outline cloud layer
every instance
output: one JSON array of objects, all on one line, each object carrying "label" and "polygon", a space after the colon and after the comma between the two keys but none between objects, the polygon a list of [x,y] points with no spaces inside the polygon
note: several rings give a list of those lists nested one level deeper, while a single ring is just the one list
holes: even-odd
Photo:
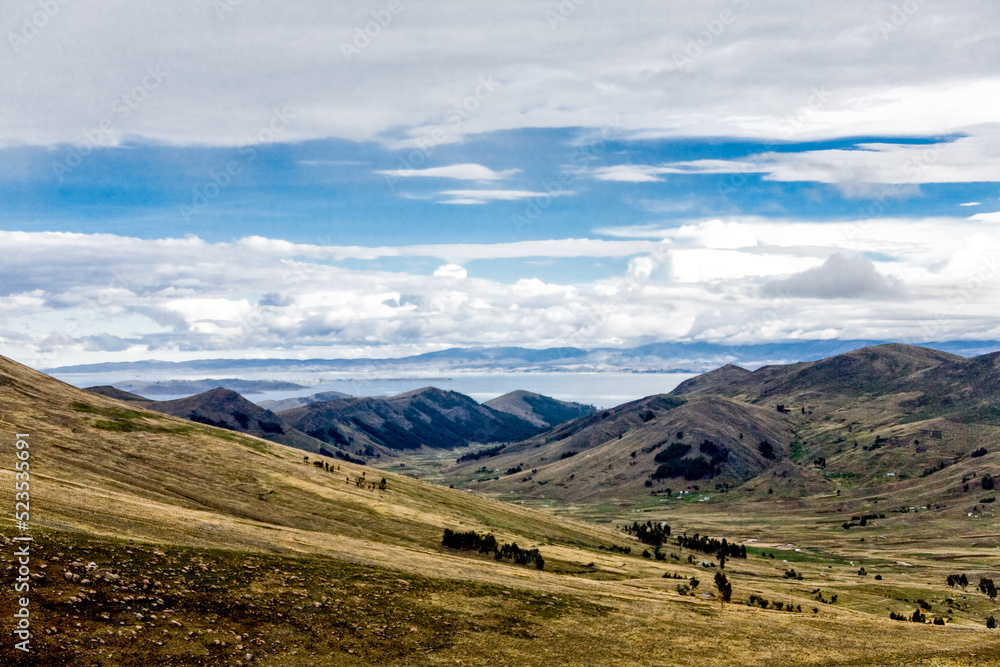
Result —
[{"label": "cloud layer", "polygon": [[[184,358],[230,355],[389,356],[471,344],[588,347],[634,345],[657,340],[702,340],[740,344],[801,338],[857,338],[923,341],[951,338],[996,339],[1000,334],[995,304],[1000,296],[1000,241],[979,231],[976,223],[939,220],[818,223],[743,219],[726,221],[712,220],[660,231],[657,240],[592,241],[567,239],[536,243],[379,248],[308,246],[257,237],[226,243],[208,243],[197,238],[145,240],[109,235],[0,232],[0,242],[14,261],[0,265],[0,346],[19,350],[46,365],[92,358]],[[543,257],[555,262],[581,257],[629,259],[625,270],[608,278],[563,283],[524,277],[508,285],[478,276],[469,263]],[[427,274],[343,266],[343,261],[371,261],[388,255],[439,257],[438,269]],[[972,247],[959,238],[962,233],[972,234]]]},{"label": "cloud layer", "polygon": [[313,0],[280,6],[255,0],[207,2],[137,3],[105,0],[98,11],[86,4],[58,1],[42,20],[36,0],[13,0],[0,23],[4,66],[0,80],[0,144],[115,143],[135,137],[182,144],[243,144],[274,139],[273,115],[288,115],[280,140],[394,138],[414,144],[453,142],[470,133],[525,127],[604,127],[613,122],[628,132],[698,136],[814,137],[853,134],[933,134],[993,120],[1000,82],[994,65],[999,59],[1000,6],[967,0],[943,3],[852,0],[804,6],[792,1],[631,2],[627,12],[610,0],[540,3],[528,0],[471,6],[460,0],[404,0],[397,2],[330,3]]}]

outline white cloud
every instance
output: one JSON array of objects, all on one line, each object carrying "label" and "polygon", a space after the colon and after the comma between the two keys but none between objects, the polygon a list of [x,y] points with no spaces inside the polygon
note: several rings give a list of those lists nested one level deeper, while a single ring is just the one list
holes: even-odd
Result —
[{"label": "white cloud", "polygon": [[871,195],[873,184],[894,185],[916,185],[930,183],[999,182],[1000,176],[1000,124],[963,128],[970,135],[933,144],[861,144],[855,149],[832,149],[795,152],[771,152],[734,160],[706,159],[671,163],[657,166],[641,165],[627,165],[598,169],[594,177],[601,180],[659,180],[659,174],[763,174],[766,180],[793,182],[802,181],[836,184],[851,194]]},{"label": "white cloud", "polygon": [[493,181],[500,180],[520,171],[519,169],[504,170],[499,172],[478,164],[467,163],[447,166],[422,169],[409,169],[387,170],[376,172],[384,175],[403,178],[418,177],[446,178],[459,180],[482,181]]},{"label": "white cloud", "polygon": [[[857,0],[803,5],[792,1],[691,3],[679,0],[628,5],[590,0],[555,25],[545,12],[561,10],[526,0],[472,6],[462,0],[407,0],[389,23],[357,46],[353,40],[372,22],[371,7],[309,0],[281,7],[268,3],[140,3],[105,0],[99,12],[84,4],[66,3],[29,39],[20,38],[24,18],[39,10],[36,0],[12,0],[4,10],[4,66],[0,77],[0,144],[85,143],[84,132],[107,144],[138,136],[178,144],[239,144],[263,139],[275,109],[286,108],[294,114],[279,139],[291,141],[333,137],[362,140],[400,134],[414,141],[457,142],[470,133],[528,127],[602,127],[615,117],[623,129],[653,135],[790,137],[931,134],[993,120],[1000,87],[992,45],[997,43],[1000,8],[988,2],[925,3],[899,27],[891,23],[895,5]],[[733,18],[715,33],[707,31],[724,10]],[[161,82],[149,79],[148,67],[167,72]]]},{"label": "white cloud", "polygon": [[[343,248],[303,245],[255,237],[228,243],[210,243],[197,238],[146,240],[103,234],[0,232],[0,244],[12,261],[0,263],[0,353],[38,366],[151,357],[177,359],[228,355],[321,357],[401,355],[460,345],[593,346],[637,345],[652,340],[709,340],[741,343],[830,336],[924,341],[954,338],[988,338],[1000,330],[1000,243],[988,222],[946,219],[821,222],[775,221],[748,219],[710,220],[661,231],[656,241],[567,239],[478,246],[470,244],[389,248]],[[508,257],[560,259],[585,256],[625,257],[629,260],[621,274],[587,282],[521,279],[512,285],[478,278],[465,261]],[[344,268],[331,263],[333,257],[381,257],[394,255],[442,258],[434,275]]]},{"label": "white cloud", "polygon": [[829,299],[860,298],[892,298],[900,296],[901,292],[899,281],[880,274],[871,261],[838,253],[834,253],[820,266],[805,270],[783,279],[770,281],[764,284],[763,292],[766,296]]},{"label": "white cloud", "polygon": [[460,279],[463,279],[467,277],[467,271],[462,266],[454,264],[447,264],[441,266],[434,271],[433,275],[441,277]]},{"label": "white cloud", "polygon": [[519,190],[448,190],[441,193],[447,198],[441,203],[452,204],[474,205],[483,204],[493,201],[515,201],[519,200],[571,195],[575,192],[565,190],[550,192],[543,192]]},{"label": "white cloud", "polygon": [[674,171],[668,168],[645,165],[617,165],[599,168],[594,171],[594,178],[601,181],[624,182],[656,182],[661,181],[660,175]]}]

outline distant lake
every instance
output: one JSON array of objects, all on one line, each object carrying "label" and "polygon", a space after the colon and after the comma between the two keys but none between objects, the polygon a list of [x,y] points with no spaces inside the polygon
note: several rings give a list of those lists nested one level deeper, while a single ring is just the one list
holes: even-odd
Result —
[{"label": "distant lake", "polygon": [[[307,389],[296,391],[271,391],[245,396],[251,401],[278,400],[328,391],[337,391],[356,396],[392,395],[428,386],[464,393],[481,403],[514,390],[522,389],[562,400],[594,405],[599,408],[607,408],[654,394],[669,392],[681,382],[695,375],[690,373],[467,373],[452,372],[438,376],[425,374],[419,377],[375,377],[352,374],[287,372],[283,373],[242,373],[238,378],[246,380],[283,380],[306,385]],[[204,379],[204,375],[182,375],[163,377],[141,374],[130,375],[103,373],[72,374],[60,373],[58,379],[81,388],[137,380]],[[169,400],[183,396],[158,395],[150,397],[158,400]]]}]

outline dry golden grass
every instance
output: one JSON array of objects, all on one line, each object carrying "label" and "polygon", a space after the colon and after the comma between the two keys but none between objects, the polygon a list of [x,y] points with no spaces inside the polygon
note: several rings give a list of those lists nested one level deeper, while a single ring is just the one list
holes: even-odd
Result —
[{"label": "dry golden grass", "polygon": [[[745,505],[759,516],[735,513],[740,505],[689,504],[660,513],[672,523],[714,534],[783,542],[816,535],[814,562],[793,564],[806,577],[802,582],[783,579],[784,562],[756,557],[727,564],[735,601],[720,610],[717,600],[680,595],[668,573],[702,580],[696,594],[711,589],[713,571],[687,563],[687,550],[662,562],[638,556],[643,546],[614,529],[343,462],[335,473],[313,467],[298,450],[140,410],[80,391],[0,358],[0,433],[0,505],[11,507],[13,487],[11,433],[31,433],[32,521],[38,566],[48,565],[33,591],[36,637],[34,664],[237,664],[251,651],[254,665],[400,664],[593,665],[997,665],[996,633],[973,621],[983,610],[982,594],[967,593],[969,608],[944,627],[890,621],[884,610],[890,595],[939,599],[947,591],[941,574],[957,564],[916,553],[945,553],[956,545],[931,533],[916,546],[897,545],[918,567],[886,566],[885,592],[835,560],[865,552],[871,560],[890,557],[870,543],[847,543],[861,534],[815,524],[818,505],[803,503],[789,512],[771,502]],[[499,539],[541,549],[547,564],[543,572],[440,548],[443,527],[493,532]],[[63,579],[64,569],[81,576],[88,561],[120,575],[119,582],[76,582]],[[742,603],[757,590],[770,599],[802,604],[802,613],[750,608]],[[837,604],[814,603],[809,592],[814,586],[841,596]],[[994,552],[969,534],[959,555]],[[356,486],[356,478],[387,479],[386,492]],[[0,618],[10,618],[12,595],[0,595]],[[633,547],[629,556],[598,548],[613,545]],[[962,567],[989,565],[969,556]],[[14,527],[4,518],[0,530],[9,537]],[[19,657],[3,646],[5,660]],[[890,539],[903,540],[903,526]],[[898,611],[913,609],[899,600]]]}]

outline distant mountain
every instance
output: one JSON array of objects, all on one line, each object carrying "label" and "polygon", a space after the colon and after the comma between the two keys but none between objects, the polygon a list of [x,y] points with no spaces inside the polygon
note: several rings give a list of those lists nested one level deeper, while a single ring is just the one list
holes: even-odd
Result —
[{"label": "distant mountain", "polygon": [[[324,453],[329,456],[335,456],[340,452],[340,458],[345,458],[339,448],[330,446],[303,433],[272,412],[254,404],[232,390],[217,388],[201,394],[171,401],[156,401],[125,399],[139,406],[161,413],[216,427],[251,435],[313,453]],[[114,392],[109,392],[103,387],[97,387],[92,392],[113,398],[121,398]]]},{"label": "distant mountain", "polygon": [[293,382],[265,380],[246,380],[230,378],[228,379],[180,380],[170,380],[150,382],[142,381],[126,381],[114,383],[113,387],[144,396],[169,395],[192,395],[209,391],[216,388],[225,388],[244,395],[249,394],[261,393],[265,391],[293,391],[307,388]]},{"label": "distant mountain", "polygon": [[125,391],[109,385],[88,387],[86,391],[106,397],[129,402],[146,402],[150,400],[145,397]]},{"label": "distant mountain", "polygon": [[279,413],[292,426],[313,437],[328,443],[345,446],[352,444],[350,433],[359,432],[386,450],[411,450],[423,447],[450,448],[465,446],[471,442],[489,443],[521,440],[537,433],[540,429],[525,419],[479,404],[464,394],[433,388],[423,388],[387,398],[348,398],[312,404]]},{"label": "distant mountain", "polygon": [[813,494],[831,488],[837,479],[878,487],[929,477],[934,488],[955,484],[962,493],[973,493],[968,480],[986,472],[1000,473],[987,467],[1000,439],[1000,352],[966,359],[944,351],[907,345],[883,343],[816,361],[764,366],[752,372],[730,364],[684,382],[668,395],[653,396],[563,424],[519,443],[475,452],[447,474],[462,485],[477,477],[483,490],[571,500],[629,497],[679,489],[739,489],[743,493]]},{"label": "distant mountain", "polygon": [[574,419],[592,414],[596,411],[593,406],[559,400],[523,390],[517,390],[483,403],[487,407],[516,416],[541,428],[548,428]]},{"label": "distant mountain", "polygon": [[265,400],[257,402],[258,405],[274,412],[279,412],[292,409],[313,403],[322,402],[344,398],[349,398],[352,396],[345,393],[333,391],[327,391],[304,397],[296,397],[280,400]]},{"label": "distant mountain", "polygon": [[[430,373],[460,370],[488,372],[598,372],[621,371],[630,372],[707,371],[730,363],[749,368],[823,359],[882,343],[878,341],[817,340],[737,346],[708,343],[656,343],[633,348],[584,350],[577,348],[551,348],[539,350],[515,347],[491,348],[457,348],[419,355],[392,359],[216,359],[179,362],[148,361],[107,363],[60,367],[47,371],[59,375],[108,372],[156,374],[166,377],[181,373],[241,374],[247,372],[285,372]],[[938,350],[964,356],[973,356],[1000,350],[1000,341],[952,341],[925,345]],[[116,383],[119,388],[142,393],[136,388]],[[227,388],[246,393],[239,387],[226,384]]]}]

